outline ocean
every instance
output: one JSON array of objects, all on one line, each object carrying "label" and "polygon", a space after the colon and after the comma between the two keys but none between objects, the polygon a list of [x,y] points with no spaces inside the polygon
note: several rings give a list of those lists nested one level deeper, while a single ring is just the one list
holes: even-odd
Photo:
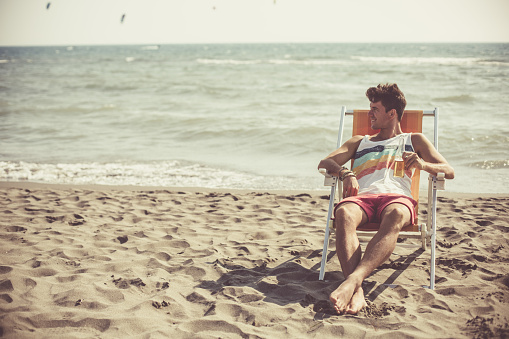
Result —
[{"label": "ocean", "polygon": [[[456,170],[456,178],[446,183],[447,191],[477,193],[509,193],[509,44],[230,44],[114,46],[0,47],[0,181],[24,181],[50,183],[225,188],[266,190],[323,190],[323,178],[316,170],[318,161],[335,149],[341,108],[370,108],[364,93],[367,88],[382,83],[397,83],[407,98],[407,109],[440,109],[439,132],[439,150]],[[432,119],[425,119],[424,132],[432,139]]]}]

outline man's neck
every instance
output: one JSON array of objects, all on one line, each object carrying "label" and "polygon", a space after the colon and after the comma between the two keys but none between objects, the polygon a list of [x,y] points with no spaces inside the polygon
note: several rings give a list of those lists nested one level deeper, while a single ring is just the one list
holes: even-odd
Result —
[{"label": "man's neck", "polygon": [[382,128],[378,134],[374,136],[371,140],[375,141],[379,141],[386,140],[393,138],[398,135],[402,134],[403,132],[399,123],[398,123],[394,126],[392,126],[388,128]]}]

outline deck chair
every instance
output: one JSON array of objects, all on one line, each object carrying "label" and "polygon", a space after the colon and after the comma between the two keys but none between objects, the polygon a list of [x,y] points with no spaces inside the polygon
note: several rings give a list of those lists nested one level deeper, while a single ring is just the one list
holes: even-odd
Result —
[{"label": "deck chair", "polygon": [[[445,183],[445,174],[440,172],[437,176],[429,175],[428,191],[427,222],[420,224],[417,219],[415,224],[403,228],[399,235],[400,238],[420,238],[423,250],[427,249],[428,242],[431,248],[430,277],[430,282],[429,286],[423,286],[433,290],[435,283],[436,216],[437,196],[437,190],[443,190]],[[337,177],[330,176],[324,169],[318,169],[325,177],[324,186],[331,186],[331,191],[325,233],[320,271],[319,276],[319,281],[324,279],[330,232],[333,227],[332,215],[335,204],[335,194],[337,186],[339,198],[342,196],[342,186]],[[438,151],[438,107],[430,111],[406,110],[400,123],[403,132],[408,133],[422,133],[422,125],[424,116],[434,117],[434,135],[433,142],[434,146]],[[353,123],[352,136],[357,135],[373,135],[378,131],[371,129],[368,114],[369,110],[348,110],[343,106],[341,112],[337,144],[337,148],[341,147],[345,118],[346,115],[353,115]],[[369,223],[358,228],[356,233],[360,236],[373,236],[378,229],[379,224]],[[419,203],[419,195],[420,171],[416,170],[413,175],[411,189],[413,198]],[[418,217],[418,210],[419,204],[416,205],[416,214]]]}]

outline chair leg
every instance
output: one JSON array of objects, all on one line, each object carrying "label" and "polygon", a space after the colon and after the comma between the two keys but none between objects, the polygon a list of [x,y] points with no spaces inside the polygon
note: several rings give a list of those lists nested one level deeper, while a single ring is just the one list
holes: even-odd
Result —
[{"label": "chair leg", "polygon": [[436,223],[437,201],[437,191],[434,187],[433,192],[432,209],[431,240],[431,252],[430,275],[430,289],[434,291],[435,283],[435,272],[436,250]]},{"label": "chair leg", "polygon": [[434,291],[435,285],[435,248],[432,244],[431,247],[431,253],[430,272],[430,289]]},{"label": "chair leg", "polygon": [[334,209],[335,195],[335,188],[334,184],[331,188],[331,191],[329,203],[329,208],[328,212],[325,232],[323,248],[319,276],[319,280],[324,280],[326,262],[327,260],[328,248],[330,232],[330,227],[332,214]]},{"label": "chair leg", "polygon": [[324,280],[325,270],[327,260],[328,248],[329,238],[330,232],[329,225],[327,225],[325,233],[324,242],[323,246],[321,263],[320,268],[319,276],[319,280]]},{"label": "chair leg", "polygon": [[427,234],[426,227],[425,225],[421,225],[421,238],[422,248],[425,252],[427,248]]}]

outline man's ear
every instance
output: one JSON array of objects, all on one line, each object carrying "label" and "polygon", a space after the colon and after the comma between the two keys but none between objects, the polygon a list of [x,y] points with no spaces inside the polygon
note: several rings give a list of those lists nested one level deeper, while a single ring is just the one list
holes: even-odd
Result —
[{"label": "man's ear", "polygon": [[395,117],[397,117],[397,113],[395,109],[391,109],[389,112],[391,119]]}]

